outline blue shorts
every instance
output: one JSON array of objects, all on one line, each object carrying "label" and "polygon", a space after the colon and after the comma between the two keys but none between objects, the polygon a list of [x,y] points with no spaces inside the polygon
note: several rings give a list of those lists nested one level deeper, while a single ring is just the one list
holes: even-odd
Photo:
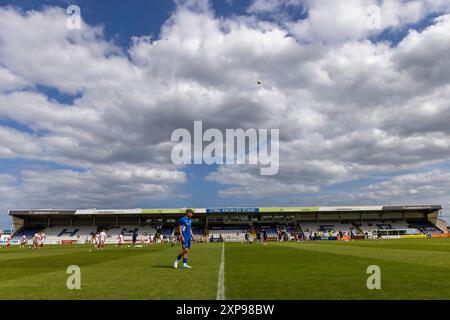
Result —
[{"label": "blue shorts", "polygon": [[182,248],[186,249],[190,249],[191,243],[191,239],[187,240],[185,240],[182,244]]}]

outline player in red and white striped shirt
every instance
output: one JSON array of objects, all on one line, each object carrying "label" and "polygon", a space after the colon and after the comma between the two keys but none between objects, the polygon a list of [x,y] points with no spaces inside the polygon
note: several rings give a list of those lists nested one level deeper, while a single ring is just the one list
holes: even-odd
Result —
[{"label": "player in red and white striped shirt", "polygon": [[105,231],[103,229],[99,234],[99,241],[98,248],[102,250],[103,250],[105,241],[106,241],[107,235]]},{"label": "player in red and white striped shirt", "polygon": [[11,243],[12,237],[12,235],[9,235],[6,239],[6,248],[9,248]]},{"label": "player in red and white striped shirt", "polygon": [[38,248],[39,241],[40,237],[40,234],[39,233],[35,233],[33,237],[33,248],[34,250]]},{"label": "player in red and white striped shirt", "polygon": [[39,240],[39,247],[40,249],[43,248],[45,237],[46,239],[46,236],[44,232],[43,231],[40,235]]},{"label": "player in red and white striped shirt", "polygon": [[123,233],[120,233],[118,237],[118,245],[121,246],[124,244],[124,237]]}]

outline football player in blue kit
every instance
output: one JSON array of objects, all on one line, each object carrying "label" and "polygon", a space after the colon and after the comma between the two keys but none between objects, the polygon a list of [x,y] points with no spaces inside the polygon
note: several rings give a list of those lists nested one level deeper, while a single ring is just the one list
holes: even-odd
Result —
[{"label": "football player in blue kit", "polygon": [[191,242],[194,240],[193,234],[191,229],[193,210],[187,208],[185,215],[178,220],[179,226],[179,232],[180,234],[182,247],[173,265],[174,268],[178,268],[178,263],[183,257],[183,268],[193,268],[187,264],[187,259],[189,254]]}]

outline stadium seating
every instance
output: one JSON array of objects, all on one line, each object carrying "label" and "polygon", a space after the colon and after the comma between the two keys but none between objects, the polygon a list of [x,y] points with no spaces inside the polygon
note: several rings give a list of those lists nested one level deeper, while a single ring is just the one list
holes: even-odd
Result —
[{"label": "stadium seating", "polygon": [[13,237],[12,239],[13,241],[18,240],[20,240],[24,235],[29,239],[34,236],[34,234],[38,232],[40,230],[36,228],[27,228],[16,232]]},{"label": "stadium seating", "polygon": [[174,235],[175,227],[166,227],[162,228],[161,232],[165,238],[169,238],[173,236]]},{"label": "stadium seating", "polygon": [[410,221],[409,224],[413,226],[425,234],[434,233],[444,233],[444,232],[431,223],[427,221]]},{"label": "stadium seating", "polygon": [[77,227],[63,226],[61,227],[50,227],[43,230],[46,236],[45,243],[58,243],[62,240],[75,240],[77,239],[78,229]]},{"label": "stadium seating", "polygon": [[391,225],[391,224],[383,222],[384,221],[364,221],[358,225],[363,232],[370,232],[380,230],[391,230],[393,229]]},{"label": "stadium seating", "polygon": [[192,228],[192,232],[196,241],[201,241],[203,237],[203,229],[200,227],[194,227],[194,225]]},{"label": "stadium seating", "polygon": [[[210,226],[208,233],[208,240],[217,241],[222,236],[223,240],[240,242],[245,241],[245,234],[251,230],[254,238],[258,232],[261,236],[265,230],[268,240],[293,240],[302,232],[306,237],[310,233],[317,233],[320,239],[331,239],[341,231],[344,236],[350,235],[352,230],[356,234],[367,233],[371,236],[375,235],[377,230],[382,230],[382,236],[392,236],[438,233],[444,232],[428,221],[378,220],[368,220],[363,222],[347,223],[342,223],[330,221],[316,222],[300,222],[297,227],[291,223],[284,223],[249,226],[240,224],[226,225],[218,225]],[[36,232],[45,232],[46,236],[45,243],[60,243],[64,240],[78,241],[80,243],[90,243],[94,233],[98,230],[98,226],[54,226],[43,229],[35,228],[26,228],[15,233],[13,240],[20,240],[24,234],[30,239]],[[155,226],[149,225],[140,226],[136,225],[124,225],[116,227],[106,227],[107,243],[117,243],[119,234],[123,233],[125,242],[131,242],[133,233],[136,232],[138,236],[137,240],[140,241],[142,236],[156,235],[158,230]],[[165,241],[172,239],[177,236],[178,230],[176,226],[166,226],[160,229]],[[192,231],[196,241],[203,241],[204,229],[198,225],[192,225]],[[279,237],[279,235],[287,235],[287,237]]]},{"label": "stadium seating", "polygon": [[91,239],[93,234],[97,231],[97,227],[93,226],[80,226],[82,227],[78,227],[78,234],[82,240],[79,240],[83,242],[92,240]]},{"label": "stadium seating", "polygon": [[289,240],[293,240],[298,233],[299,233],[293,225],[291,225],[285,224],[281,225],[280,224],[276,226],[277,232],[283,234],[287,234]]},{"label": "stadium seating", "polygon": [[412,226],[406,222],[402,221],[380,221],[374,220],[376,221],[364,221],[360,224],[357,225],[361,228],[362,232],[369,232],[379,230],[401,230],[410,229]]},{"label": "stadium seating", "polygon": [[405,221],[394,221],[390,222],[392,228],[395,229],[405,229],[414,228],[413,226]]},{"label": "stadium seating", "polygon": [[278,236],[277,228],[274,226],[257,226],[256,229],[256,233],[261,235],[265,232],[264,231],[266,232],[267,240],[277,240]]},{"label": "stadium seating", "polygon": [[378,230],[382,230],[382,236],[387,236],[410,235],[416,235],[422,232],[412,224],[401,220],[395,221],[396,220],[388,221],[383,221],[375,220],[373,221],[364,221],[358,224],[359,227],[364,233],[369,235],[369,237],[374,235]]},{"label": "stadium seating", "polygon": [[124,226],[115,227],[111,228],[106,231],[108,237],[107,242],[117,243],[119,235],[122,234],[124,235],[124,242],[131,242],[133,237],[133,233],[137,233],[137,241],[140,241],[141,236],[145,236],[155,235],[157,231],[155,227],[147,225],[146,226],[128,225],[122,225]]},{"label": "stadium seating", "polygon": [[112,227],[105,231],[107,234],[107,236],[112,238],[117,239],[117,238],[121,232],[132,235],[130,234],[132,233],[127,230],[132,230],[132,228],[128,229],[128,227]]},{"label": "stadium seating", "polygon": [[245,233],[251,231],[247,225],[236,225],[234,226],[226,226],[210,227],[209,232],[209,238],[213,240],[213,241],[218,239],[222,236],[223,240],[229,242],[234,242],[245,241]]},{"label": "stadium seating", "polygon": [[337,233],[341,231],[344,235],[350,235],[352,230],[353,230],[356,235],[357,231],[353,226],[352,224],[347,224],[336,222],[303,222],[299,224],[301,228],[302,228],[303,232],[309,232],[307,231],[314,233],[322,232],[327,233],[330,231],[333,233]]},{"label": "stadium seating", "polygon": [[157,229],[155,227],[148,225],[144,226],[139,227],[138,232],[139,235],[155,235],[157,231]]}]

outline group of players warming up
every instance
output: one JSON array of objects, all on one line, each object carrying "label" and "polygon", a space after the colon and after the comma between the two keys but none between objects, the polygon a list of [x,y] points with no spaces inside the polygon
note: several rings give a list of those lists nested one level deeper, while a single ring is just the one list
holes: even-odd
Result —
[{"label": "group of players warming up", "polygon": [[[192,267],[186,263],[189,255],[191,243],[193,241],[195,241],[193,233],[191,228],[193,213],[193,209],[187,209],[184,216],[178,220],[179,235],[181,244],[181,249],[173,265],[174,269],[178,268],[178,264],[181,259],[183,259],[183,268],[191,269]],[[100,230],[102,231],[94,234],[92,238],[92,242],[97,249],[103,250],[106,240],[107,236],[104,230]],[[33,243],[33,249],[39,249],[43,248],[44,240],[46,237],[44,233],[37,233],[32,237]],[[23,236],[20,242],[20,245],[23,249],[28,243],[28,238],[25,236]],[[124,243],[123,234],[119,235],[119,245],[122,245]],[[7,248],[9,247],[13,236],[10,236],[7,241]]]},{"label": "group of players warming up", "polygon": [[101,230],[100,232],[96,232],[92,237],[92,242],[95,248],[96,247],[98,249],[103,250],[107,237],[105,230]]},{"label": "group of players warming up", "polygon": [[[46,237],[45,233],[41,232],[42,233],[35,233],[31,238],[33,246],[33,249],[42,249],[44,245],[44,241]],[[20,248],[25,248],[27,245],[29,240],[27,236],[23,235],[20,239]],[[11,235],[6,238],[6,248],[10,248],[11,244],[11,242],[13,239],[13,235]]]}]

